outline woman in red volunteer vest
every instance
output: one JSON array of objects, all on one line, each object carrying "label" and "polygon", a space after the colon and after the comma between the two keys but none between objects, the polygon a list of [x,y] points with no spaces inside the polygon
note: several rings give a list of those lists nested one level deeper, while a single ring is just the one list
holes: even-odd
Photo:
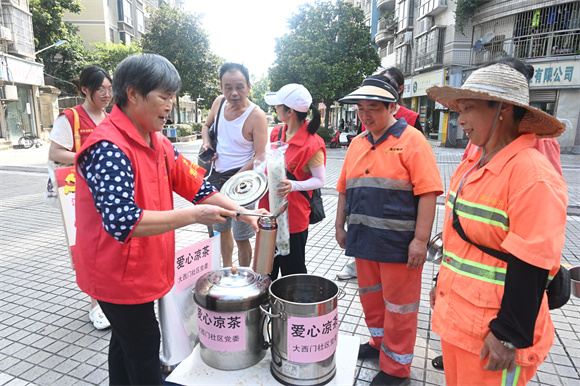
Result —
[{"label": "woman in red volunteer vest", "polygon": [[[265,100],[270,106],[275,106],[278,117],[285,125],[276,128],[271,132],[270,142],[285,141],[289,146],[285,154],[287,169],[287,174],[291,173],[295,178],[282,181],[283,187],[278,189],[278,195],[287,197],[289,204],[288,208],[290,240],[290,251],[289,255],[275,257],[271,277],[274,281],[280,272],[282,276],[300,273],[307,273],[305,261],[305,248],[308,236],[308,231],[310,212],[310,204],[302,192],[312,195],[312,190],[320,188],[325,184],[326,147],[323,140],[316,133],[320,125],[321,119],[319,111],[312,103],[312,98],[309,92],[303,85],[295,84],[284,85],[278,92],[270,92],[265,95]],[[267,195],[260,203],[260,207],[269,207]],[[312,109],[312,120],[307,122],[306,117]]]},{"label": "woman in red volunteer vest", "polygon": [[[83,103],[72,108],[78,113],[80,144],[85,141],[95,128],[99,124],[105,119],[106,115],[105,109],[111,101],[112,97],[111,76],[103,69],[96,66],[91,66],[82,71],[80,77],[73,80],[80,96],[85,98]],[[75,121],[73,112],[69,109],[62,112],[54,122],[49,138],[51,142],[48,159],[49,179],[47,192],[52,192],[55,198],[53,201],[58,205],[56,198],[56,189],[54,169],[73,165],[75,154],[78,150],[75,143],[74,132],[74,125]],[[91,305],[89,311],[89,319],[97,330],[104,329],[110,327],[109,322],[95,299],[91,298]]]},{"label": "woman in red volunteer vest", "polygon": [[[220,193],[203,178],[205,170],[184,158],[161,132],[172,109],[173,99],[181,85],[179,74],[168,60],[158,55],[144,54],[127,57],[120,63],[114,75],[113,85],[115,105],[111,113],[94,131],[78,152],[75,160],[77,168],[76,195],[77,231],[75,265],[79,287],[98,301],[112,328],[109,350],[109,383],[113,385],[139,385],[162,384],[159,359],[160,333],[153,302],[168,293],[174,284],[175,244],[174,230],[193,223],[209,225],[237,216],[233,210],[245,211]],[[173,209],[173,192],[196,205],[180,209]],[[241,215],[240,220],[250,223],[257,232],[257,217]]]},{"label": "woman in red volunteer vest", "polygon": [[[529,80],[533,75],[533,67],[512,58],[504,58],[474,71],[460,88],[449,86],[433,86],[426,90],[430,98],[459,113],[458,122],[473,145],[481,149],[460,163],[450,181],[443,232],[443,257],[436,284],[430,294],[433,311],[432,324],[434,332],[440,336],[447,385],[525,385],[535,376],[538,367],[545,359],[554,341],[554,330],[545,293],[547,284],[559,269],[565,238],[567,195],[566,183],[546,158],[533,147],[536,137],[553,138],[563,133],[566,126],[554,117],[529,105]],[[486,253],[473,243],[504,253],[504,260]]]}]

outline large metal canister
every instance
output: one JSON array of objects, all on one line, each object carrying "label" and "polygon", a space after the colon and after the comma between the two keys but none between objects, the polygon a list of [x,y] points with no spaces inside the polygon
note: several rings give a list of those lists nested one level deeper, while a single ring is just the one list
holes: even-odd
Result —
[{"label": "large metal canister", "polygon": [[332,380],[336,373],[335,354],[339,329],[337,304],[339,290],[337,285],[332,281],[320,276],[305,274],[283,276],[275,281],[270,285],[270,299],[272,327],[272,345],[271,349],[272,359],[270,369],[275,379],[286,385],[323,385]]},{"label": "large metal canister", "polygon": [[194,292],[194,298],[198,306],[198,320],[201,358],[209,366],[223,370],[236,370],[249,367],[259,362],[266,354],[267,345],[264,345],[263,324],[264,318],[259,306],[268,303],[268,289],[271,281],[268,275],[260,275],[247,268],[238,268],[234,267],[220,269],[206,273],[198,279]]}]

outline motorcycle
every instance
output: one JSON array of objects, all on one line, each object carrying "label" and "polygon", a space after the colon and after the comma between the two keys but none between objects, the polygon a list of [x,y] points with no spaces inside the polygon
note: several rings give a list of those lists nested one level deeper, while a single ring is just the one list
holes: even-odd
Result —
[{"label": "motorcycle", "polygon": [[333,138],[331,139],[329,147],[331,148],[348,147],[350,144],[352,140],[356,135],[352,134],[349,134],[345,132],[341,132],[340,130],[337,130]]}]

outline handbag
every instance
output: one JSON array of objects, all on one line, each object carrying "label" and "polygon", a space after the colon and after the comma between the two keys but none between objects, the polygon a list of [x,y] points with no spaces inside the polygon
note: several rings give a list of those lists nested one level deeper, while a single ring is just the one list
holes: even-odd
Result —
[{"label": "handbag", "polygon": [[[209,129],[208,133],[210,140],[211,147],[215,150],[217,150],[217,129],[220,115],[222,107],[227,99],[224,97],[221,102],[214,122]],[[203,145],[199,151],[197,164],[207,171],[210,171],[212,167],[212,162],[203,161],[199,156],[203,153]]]},{"label": "handbag", "polygon": [[[53,161],[49,159],[48,162],[49,177],[48,178],[47,185],[44,197],[45,202],[51,206],[57,208],[61,207],[60,206],[58,199],[57,189],[56,184],[56,177],[54,171],[54,169],[68,165],[58,164]],[[72,130],[73,128],[73,136],[75,145],[75,149],[78,151],[81,147],[80,124],[78,112],[73,108],[67,109],[72,111],[74,116]]]},{"label": "handbag", "polygon": [[[320,188],[312,190],[312,196],[308,195],[307,191],[299,191],[307,200],[309,202],[311,211],[310,213],[309,222],[311,224],[315,224],[321,221],[326,217],[325,215],[322,197]],[[296,177],[290,171],[286,170],[287,177],[291,180],[298,181]],[[283,128],[281,126],[278,135],[278,141],[281,141],[281,137]]]},{"label": "handbag", "polygon": [[[565,305],[569,300],[571,293],[571,276],[569,271],[560,264],[560,269],[549,283],[546,289],[549,309],[551,310],[559,308]],[[508,258],[513,255],[472,242],[465,233],[458,218],[454,204],[452,226],[463,240],[475,246],[485,253],[507,263]]]}]

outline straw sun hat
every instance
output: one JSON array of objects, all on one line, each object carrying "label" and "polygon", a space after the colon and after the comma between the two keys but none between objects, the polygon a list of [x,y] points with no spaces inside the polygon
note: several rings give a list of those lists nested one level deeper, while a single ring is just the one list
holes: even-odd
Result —
[{"label": "straw sun hat", "polygon": [[490,100],[507,103],[519,106],[527,110],[519,125],[519,131],[523,133],[535,133],[538,138],[549,138],[561,135],[567,126],[556,118],[544,112],[529,105],[529,86],[526,77],[520,72],[505,64],[495,64],[475,70],[460,88],[449,86],[432,86],[426,90],[428,97],[455,111],[459,111],[458,100],[463,99],[473,99]]}]

